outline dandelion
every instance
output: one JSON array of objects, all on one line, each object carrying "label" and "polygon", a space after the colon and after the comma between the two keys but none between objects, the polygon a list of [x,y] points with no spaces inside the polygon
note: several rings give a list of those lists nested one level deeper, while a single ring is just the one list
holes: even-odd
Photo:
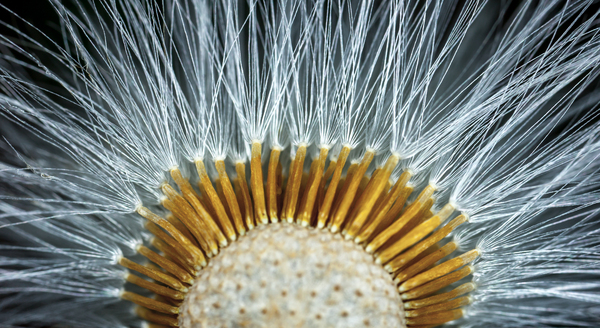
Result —
[{"label": "dandelion", "polygon": [[7,327],[62,325],[77,327],[432,327],[444,324],[467,327],[594,327],[600,318],[598,191],[600,184],[600,94],[597,89],[600,61],[599,13],[591,0],[525,2],[511,5],[489,1],[330,1],[312,0],[244,1],[93,1],[89,3],[51,1],[60,38],[4,7],[15,23],[3,25],[15,36],[0,36],[1,189],[0,204],[0,322]]}]

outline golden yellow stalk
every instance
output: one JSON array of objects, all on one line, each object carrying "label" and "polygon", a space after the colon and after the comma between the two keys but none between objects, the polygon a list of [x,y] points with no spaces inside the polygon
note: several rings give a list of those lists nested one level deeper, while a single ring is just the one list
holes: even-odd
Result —
[{"label": "golden yellow stalk", "polygon": [[410,290],[401,294],[401,298],[404,300],[410,300],[419,298],[423,296],[428,295],[445,287],[467,276],[473,272],[473,267],[468,265],[461,269],[436,279],[416,288]]},{"label": "golden yellow stalk", "polygon": [[337,163],[337,159],[331,160],[326,171],[325,172],[320,182],[317,196],[316,205],[313,210],[313,216],[317,221],[318,226],[318,211],[322,208],[325,197],[325,186],[329,178],[330,178],[334,171]]},{"label": "golden yellow stalk", "polygon": [[203,160],[196,160],[195,164],[200,180],[213,208],[215,211],[220,223],[220,225],[223,229],[225,234],[231,241],[235,241],[237,237],[236,233],[223,205],[208,175]]},{"label": "golden yellow stalk", "polygon": [[[172,213],[172,215],[181,220],[189,220],[189,219],[182,209],[176,205],[173,201],[166,198],[162,200],[161,205]],[[209,258],[212,256],[212,252],[208,243],[202,236],[195,237],[195,236],[190,237],[185,232],[181,232],[187,237],[189,237],[189,239],[192,244],[197,245],[197,243],[202,250]],[[200,234],[198,227],[192,225],[188,222],[192,228],[196,231],[197,234]]]},{"label": "golden yellow stalk", "polygon": [[[364,202],[368,194],[372,193],[372,189],[374,184],[378,179],[378,175],[382,172],[381,168],[376,168],[370,177],[365,173],[360,182],[351,205],[348,211],[349,214],[343,222],[342,227],[343,227],[342,234],[346,239],[350,239],[350,236],[347,236],[347,230],[349,226],[352,222],[352,220],[356,215],[359,209]],[[334,213],[339,209],[339,205],[341,204],[341,200],[337,204]],[[349,179],[348,182],[351,182],[352,179]],[[343,194],[339,196],[343,198]],[[345,187],[349,187],[349,184]]]},{"label": "golden yellow stalk", "polygon": [[262,147],[261,143],[253,141],[251,151],[251,186],[254,202],[257,223],[259,222],[264,224],[268,223],[268,219],[265,201],[265,194],[263,178],[261,157]]},{"label": "golden yellow stalk", "polygon": [[191,233],[187,227],[172,213],[168,213],[165,218],[171,223],[183,234],[192,242],[195,246],[200,247],[200,245],[196,239]]},{"label": "golden yellow stalk", "polygon": [[219,177],[220,182],[223,192],[225,198],[227,202],[229,210],[233,219],[234,224],[237,231],[240,235],[245,235],[246,231],[246,227],[244,225],[239,205],[237,199],[226,170],[225,164],[223,160],[215,161],[215,166],[217,170]]},{"label": "golden yellow stalk", "polygon": [[150,239],[150,244],[154,247],[159,251],[165,254],[165,257],[176,263],[186,270],[189,273],[195,276],[199,273],[194,267],[194,263],[190,264],[190,259],[188,255],[182,255],[174,248],[162,240],[156,237]]},{"label": "golden yellow stalk", "polygon": [[169,184],[163,184],[162,189],[163,193],[170,199],[162,202],[163,206],[172,212],[185,225],[200,244],[205,253],[210,254],[210,253],[214,254],[218,253],[218,247],[216,242],[210,233],[204,221],[199,217],[195,211],[184,198],[177,193]]},{"label": "golden yellow stalk", "polygon": [[394,203],[401,204],[402,206],[412,191],[412,187],[405,187],[412,174],[408,171],[404,171],[399,177],[393,187],[377,210],[371,215],[375,216],[368,223],[355,239],[355,242],[360,243],[369,239],[371,236],[382,223],[387,216],[388,212]]},{"label": "golden yellow stalk", "polygon": [[284,186],[283,167],[281,163],[282,162],[278,162],[277,167],[277,172],[276,170],[277,176],[277,184],[276,182],[277,188],[277,205],[279,209],[283,209],[283,196],[282,198]]},{"label": "golden yellow stalk", "polygon": [[364,237],[363,242],[370,242],[384,230],[392,224],[400,215],[408,198],[412,193],[415,188],[411,185],[406,185],[402,190],[398,198],[392,207],[384,217],[382,221],[377,225],[372,233],[368,237]]},{"label": "golden yellow stalk", "polygon": [[416,275],[424,270],[428,267],[433,264],[439,260],[452,253],[458,247],[457,243],[452,241],[448,243],[438,250],[434,252],[412,265],[398,273],[398,274],[395,278],[394,282],[398,284]]},{"label": "golden yellow stalk", "polygon": [[195,262],[194,257],[190,254],[188,250],[183,247],[173,238],[166,233],[156,225],[148,220],[145,225],[146,229],[157,237],[152,240],[157,239],[164,243],[169,247],[160,250],[164,252],[169,252],[171,256],[176,257],[182,262],[191,268],[193,268],[194,273],[196,271],[195,266],[197,265]]},{"label": "golden yellow stalk", "polygon": [[[173,299],[169,298],[159,295],[154,295],[153,299],[160,302],[172,305],[173,306],[179,307],[182,305],[183,301]],[[165,327],[160,327],[163,328]]]},{"label": "golden yellow stalk", "polygon": [[238,177],[238,181],[240,189],[240,197],[243,202],[245,210],[244,215],[246,225],[250,230],[254,228],[255,225],[254,220],[254,211],[247,182],[246,175],[246,171],[245,164],[239,161],[236,165],[236,172]]},{"label": "golden yellow stalk", "polygon": [[[359,163],[351,163],[348,169],[344,178],[340,179],[340,184],[338,185],[338,189],[335,193],[336,196],[334,200],[332,213],[335,214],[339,208],[340,205],[347,191],[352,180],[352,178],[358,167]],[[329,220],[328,228],[332,227],[333,220]]]},{"label": "golden yellow stalk", "polygon": [[269,216],[272,223],[279,222],[278,214],[278,210],[277,177],[277,170],[279,163],[279,159],[281,151],[274,147],[271,151],[268,170],[267,183],[267,204]]},{"label": "golden yellow stalk", "polygon": [[459,215],[457,217],[426,239],[399,256],[386,265],[385,268],[388,272],[395,272],[423,252],[432,246],[436,243],[440,241],[461,224],[467,221],[467,217],[464,215]]},{"label": "golden yellow stalk", "polygon": [[207,193],[201,181],[198,181],[197,184],[199,191],[196,195],[198,199],[204,207],[214,221],[219,227],[219,228],[222,232],[224,230],[219,226],[218,217],[214,208],[213,207],[211,202],[207,195]]},{"label": "golden yellow stalk", "polygon": [[408,291],[449,273],[476,259],[480,255],[479,250],[474,249],[459,256],[446,261],[443,263],[438,265],[433,268],[418,275],[404,282],[399,288],[400,292]]},{"label": "golden yellow stalk", "polygon": [[292,182],[291,178],[295,169],[295,163],[293,159],[290,162],[289,167],[288,178],[285,180],[285,184],[281,186],[283,187],[282,193],[283,191],[282,204],[281,208],[280,219],[283,221],[288,221],[285,217],[287,209],[289,205],[289,201],[291,196],[289,189],[291,189]]},{"label": "golden yellow stalk", "polygon": [[365,224],[366,225],[372,220],[374,215],[376,212],[382,205],[384,201],[387,197],[394,183],[389,178],[385,183],[383,190],[379,196],[374,204],[373,209],[376,209],[373,211],[371,211]]},{"label": "golden yellow stalk", "polygon": [[321,183],[323,172],[329,149],[325,147],[321,148],[319,156],[314,170],[312,180],[309,176],[309,185],[304,193],[302,205],[298,214],[299,220],[303,226],[307,226],[311,223],[311,219],[313,210],[318,192],[319,187]]},{"label": "golden yellow stalk", "polygon": [[[151,245],[157,248],[157,250],[162,257],[178,266],[180,268],[188,274],[191,274],[196,271],[194,270],[181,261],[177,254],[173,257],[166,253],[161,250],[163,249],[155,246],[154,245],[153,241],[158,241],[158,239],[156,238],[151,238],[150,242],[150,246]],[[158,246],[165,246],[169,247],[164,243],[163,243]],[[193,274],[194,278],[197,274]],[[166,270],[162,269],[166,272],[168,271]]]},{"label": "golden yellow stalk", "polygon": [[304,208],[306,203],[308,199],[305,197],[308,189],[315,177],[317,165],[318,165],[318,158],[315,158],[311,163],[310,168],[308,173],[304,172],[303,175],[301,185],[298,196],[300,201],[296,206],[297,210],[295,217],[295,221],[297,224],[301,224],[300,211]]},{"label": "golden yellow stalk", "polygon": [[362,194],[357,207],[356,213],[352,219],[350,227],[347,229],[346,234],[351,238],[355,237],[363,226],[369,215],[373,209],[376,202],[383,190],[397,164],[400,159],[399,156],[393,155],[388,158],[388,159],[383,167],[378,174],[371,179],[372,185],[367,191]]},{"label": "golden yellow stalk", "polygon": [[441,303],[470,292],[475,289],[475,284],[471,282],[468,282],[457,287],[449,292],[433,296],[427,298],[410,301],[404,303],[404,309],[417,309],[422,308]]},{"label": "golden yellow stalk", "polygon": [[178,186],[183,196],[195,210],[199,216],[204,222],[211,235],[214,237],[222,248],[228,245],[228,241],[216,223],[211,213],[212,209],[206,208],[202,202],[200,197],[193,189],[191,185],[182,175],[178,168],[173,168],[170,173],[173,179]]},{"label": "golden yellow stalk", "polygon": [[334,224],[336,215],[342,206],[345,199],[350,199],[350,205],[346,211],[344,218],[337,231],[344,235],[344,230],[351,223],[351,219],[362,202],[363,200],[362,195],[369,192],[372,188],[373,182],[377,180],[376,178],[380,171],[380,169],[375,169],[370,175],[365,171],[362,177],[356,176],[359,181],[354,196],[349,196],[346,198],[348,191],[353,192],[350,188],[360,167],[361,162],[351,164],[350,169],[343,185],[343,192],[339,194],[338,198],[336,201],[333,213],[329,227],[330,230]]},{"label": "golden yellow stalk", "polygon": [[139,254],[140,254],[159,266],[174,276],[181,281],[192,285],[194,279],[191,275],[178,265],[169,260],[144,246],[140,246],[137,250]]},{"label": "golden yellow stalk", "polygon": [[289,222],[293,222],[298,200],[298,195],[300,190],[303,173],[303,169],[306,152],[306,145],[300,145],[297,149],[295,156],[291,164],[291,168],[285,193],[286,200],[282,214],[282,219],[285,219]]},{"label": "golden yellow stalk", "polygon": [[464,316],[464,310],[460,309],[448,311],[443,312],[433,313],[426,316],[422,316],[415,318],[411,318],[407,319],[406,323],[410,326],[420,326],[429,325],[426,327],[433,327],[431,325],[435,326],[440,324],[459,319]]},{"label": "golden yellow stalk", "polygon": [[373,253],[383,245],[387,241],[398,232],[411,220],[420,212],[427,201],[433,194],[435,188],[429,185],[420,193],[420,194],[415,201],[402,215],[401,217],[373,239],[366,247],[366,251],[369,253]]},{"label": "golden yellow stalk", "polygon": [[124,291],[121,295],[122,299],[130,301],[136,304],[152,310],[164,313],[171,314],[179,314],[179,308],[142,296],[135,293]]},{"label": "golden yellow stalk", "polygon": [[318,219],[318,228],[324,228],[327,222],[333,203],[334,199],[341,176],[344,167],[349,154],[351,150],[349,146],[344,146],[341,150],[337,160],[335,168],[332,179],[326,191],[322,206],[319,210]]},{"label": "golden yellow stalk", "polygon": [[415,216],[396,234],[394,238],[390,239],[388,242],[392,241],[407,235],[409,232],[425,221],[433,216],[431,209],[436,200],[435,197],[432,197],[426,201],[421,208],[416,216]]},{"label": "golden yellow stalk", "polygon": [[218,196],[220,200],[224,207],[227,217],[230,218],[232,217],[231,212],[229,206],[227,206],[227,200],[224,193],[223,188],[220,182],[220,178],[218,176],[215,180],[215,188]]},{"label": "golden yellow stalk", "polygon": [[463,306],[470,304],[472,302],[472,298],[469,296],[464,296],[446,302],[410,311],[406,311],[405,314],[407,318],[417,317],[439,312],[450,310]]},{"label": "golden yellow stalk", "polygon": [[131,274],[127,274],[126,279],[129,282],[146,289],[156,294],[160,295],[177,300],[183,300],[185,297],[185,293],[168,288],[149,281],[135,275]]},{"label": "golden yellow stalk", "polygon": [[382,264],[386,263],[401,252],[412,246],[426,236],[443,222],[451,215],[455,208],[451,205],[447,204],[433,217],[417,226],[389,247],[388,247],[379,254],[376,259],[376,263]]},{"label": "golden yellow stalk", "polygon": [[346,218],[347,213],[351,206],[358,188],[361,180],[365,173],[373,158],[375,154],[373,151],[367,151],[364,155],[362,160],[352,177],[351,181],[346,192],[345,193],[341,202],[333,217],[331,229],[332,232],[335,233],[340,230]]},{"label": "golden yellow stalk", "polygon": [[157,324],[148,324],[148,328],[164,328],[165,326],[170,327],[179,327],[178,319],[170,316],[157,313],[143,307],[136,307],[136,313],[141,319]]},{"label": "golden yellow stalk", "polygon": [[365,201],[368,196],[367,195],[371,194],[375,185],[377,184],[380,178],[380,174],[383,172],[383,168],[376,168],[370,176],[366,173],[362,177],[357,190],[351,206],[348,212],[350,213],[347,217],[346,223],[349,224],[351,223],[351,219],[355,217],[359,209]]},{"label": "golden yellow stalk", "polygon": [[136,271],[150,278],[160,282],[172,288],[183,292],[187,292],[187,288],[177,279],[169,275],[157,270],[149,268],[145,266],[136,263],[126,258],[121,257],[118,262],[122,266],[131,270]]},{"label": "golden yellow stalk", "polygon": [[186,249],[189,254],[193,256],[195,265],[195,268],[199,269],[207,264],[203,253],[194,245],[178,230],[169,222],[163,218],[153,213],[145,207],[141,206],[137,210],[138,214],[159,226],[167,231],[180,245]]}]

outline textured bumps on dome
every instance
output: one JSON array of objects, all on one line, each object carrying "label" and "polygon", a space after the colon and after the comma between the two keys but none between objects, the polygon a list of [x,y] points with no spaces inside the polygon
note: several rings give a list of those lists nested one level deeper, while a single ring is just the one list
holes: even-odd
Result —
[{"label": "textured bumps on dome", "polygon": [[[245,177],[245,163],[236,163],[237,176],[230,180],[222,161],[214,162],[220,178],[213,184],[202,161],[196,161],[199,194],[177,168],[171,169],[171,175],[180,192],[169,184],[161,185],[165,197],[161,205],[172,213],[163,218],[142,205],[136,211],[149,221],[145,227],[155,236],[151,243],[161,254],[142,247],[137,251],[161,268],[151,265],[143,266],[124,258],[118,263],[157,282],[131,278],[127,280],[154,293],[156,297],[150,298],[127,291],[121,297],[142,306],[137,313],[142,319],[164,326],[195,327],[232,326],[372,327],[403,326],[410,327],[433,326],[458,319],[464,315],[462,307],[470,303],[471,298],[463,295],[473,290],[474,285],[462,285],[445,293],[438,292],[468,277],[474,269],[469,264],[479,256],[479,250],[474,250],[435,265],[458,248],[454,241],[442,245],[444,238],[469,218],[464,213],[454,217],[455,207],[448,203],[435,214],[430,210],[435,201],[435,187],[430,185],[421,190],[414,200],[406,204],[414,188],[408,183],[412,172],[404,171],[393,184],[389,179],[399,160],[393,156],[369,178],[364,173],[373,158],[373,153],[366,152],[359,164],[352,164],[343,178],[341,172],[350,149],[343,148],[338,157],[325,168],[326,150],[313,160],[307,176],[303,179],[304,151],[298,151],[291,162],[286,184],[278,159],[279,149],[272,150],[265,189],[261,165],[260,144],[253,144],[250,184]],[[447,225],[442,223],[454,216]]]},{"label": "textured bumps on dome", "polygon": [[202,272],[194,283],[180,309],[179,326],[184,328],[211,327],[405,327],[402,301],[390,276],[380,265],[375,264],[373,258],[358,245],[341,237],[319,229],[309,229],[286,223],[260,226],[220,253]]}]

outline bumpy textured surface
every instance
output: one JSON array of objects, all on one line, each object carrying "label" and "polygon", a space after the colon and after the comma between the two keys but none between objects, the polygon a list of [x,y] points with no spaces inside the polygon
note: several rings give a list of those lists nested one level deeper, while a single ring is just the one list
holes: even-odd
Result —
[{"label": "bumpy textured surface", "polygon": [[258,227],[223,250],[203,271],[190,290],[181,308],[179,319],[181,328],[211,327],[405,327],[402,303],[389,275],[360,247],[326,231],[312,230],[289,224],[274,224]]}]

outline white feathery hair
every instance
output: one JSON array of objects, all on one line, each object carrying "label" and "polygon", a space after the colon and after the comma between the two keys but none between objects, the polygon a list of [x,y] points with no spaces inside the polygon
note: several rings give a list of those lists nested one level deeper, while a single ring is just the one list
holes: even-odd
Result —
[{"label": "white feathery hair", "polygon": [[475,263],[473,300],[465,317],[449,324],[464,327],[595,327],[600,319],[600,119],[598,77],[600,70],[600,23],[596,0],[526,1],[515,5],[494,1],[398,0],[378,2],[371,0],[184,1],[98,0],[88,3],[47,0],[56,11],[62,39],[52,39],[44,30],[3,6],[27,30],[1,23],[17,37],[0,36],[0,148],[0,323],[4,326],[32,326],[57,322],[78,327],[129,327],[143,324],[119,297],[127,271],[116,263],[123,254],[133,256],[137,247],[150,239],[135,211],[142,204],[160,213],[161,185],[170,182],[168,171],[176,166],[193,179],[192,162],[200,159],[248,161],[250,143],[260,141],[266,148],[293,149],[302,145],[329,149],[333,159],[344,145],[353,149],[350,159],[357,159],[367,150],[378,155],[370,170],[394,153],[402,160],[392,179],[397,179],[402,169],[414,172],[411,182],[418,190],[428,184],[437,186],[437,206],[449,201],[470,218],[451,235],[461,249],[479,248],[481,256]]}]

